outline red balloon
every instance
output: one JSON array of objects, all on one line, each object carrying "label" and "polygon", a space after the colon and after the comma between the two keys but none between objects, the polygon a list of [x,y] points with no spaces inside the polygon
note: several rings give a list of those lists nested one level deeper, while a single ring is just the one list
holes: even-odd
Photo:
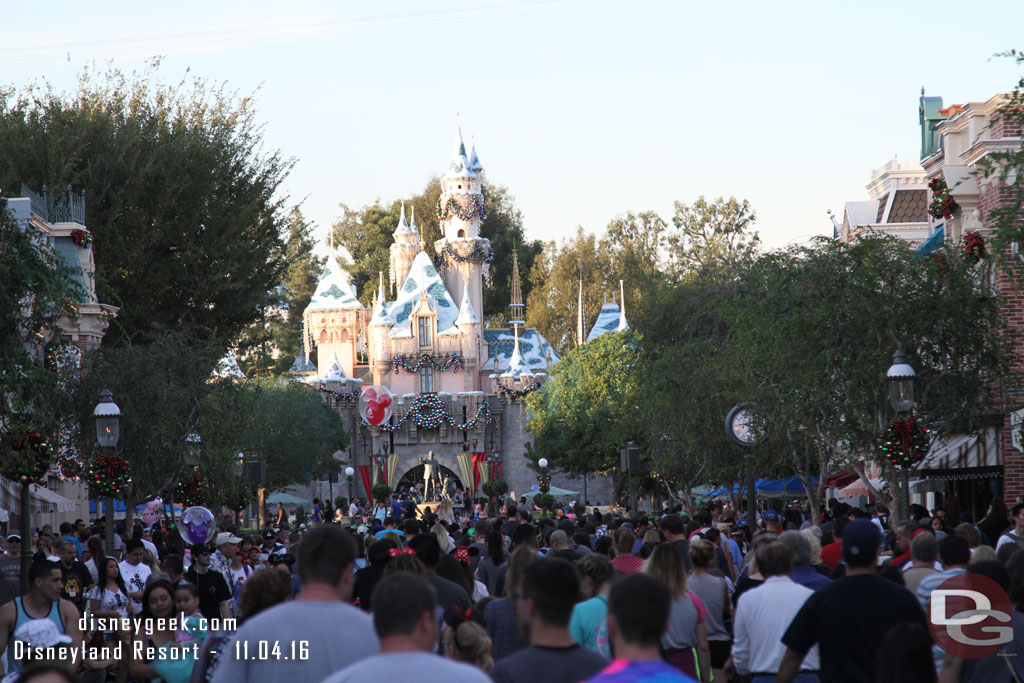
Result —
[{"label": "red balloon", "polygon": [[378,404],[378,402],[374,400],[369,402],[366,410],[367,422],[375,426],[379,426],[383,420],[384,412],[384,408]]},{"label": "red balloon", "polygon": [[392,398],[390,395],[383,395],[376,399],[376,403],[383,407],[391,406]]}]

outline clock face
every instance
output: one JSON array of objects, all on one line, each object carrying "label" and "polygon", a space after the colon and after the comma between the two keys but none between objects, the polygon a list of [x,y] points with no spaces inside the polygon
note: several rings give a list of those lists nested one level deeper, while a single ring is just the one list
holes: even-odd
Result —
[{"label": "clock face", "polygon": [[726,419],[726,428],[727,436],[740,446],[749,447],[755,444],[759,436],[757,426],[754,417],[748,408],[747,404],[740,404],[732,409]]}]

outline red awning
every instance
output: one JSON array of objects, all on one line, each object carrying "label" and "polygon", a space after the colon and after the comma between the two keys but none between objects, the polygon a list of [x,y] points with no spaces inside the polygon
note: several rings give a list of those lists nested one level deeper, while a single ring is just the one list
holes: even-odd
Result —
[{"label": "red awning", "polygon": [[825,486],[828,488],[842,488],[848,485],[858,479],[858,475],[847,470],[846,471],[830,475],[825,479]]}]

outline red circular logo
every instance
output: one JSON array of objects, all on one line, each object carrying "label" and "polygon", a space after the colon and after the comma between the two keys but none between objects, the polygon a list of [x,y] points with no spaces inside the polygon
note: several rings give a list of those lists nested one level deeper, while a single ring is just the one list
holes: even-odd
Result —
[{"label": "red circular logo", "polygon": [[932,592],[928,607],[928,623],[931,634],[941,649],[947,653],[963,659],[976,659],[991,654],[1013,639],[1012,608],[1008,595],[995,581],[977,574],[961,574],[948,579]]}]

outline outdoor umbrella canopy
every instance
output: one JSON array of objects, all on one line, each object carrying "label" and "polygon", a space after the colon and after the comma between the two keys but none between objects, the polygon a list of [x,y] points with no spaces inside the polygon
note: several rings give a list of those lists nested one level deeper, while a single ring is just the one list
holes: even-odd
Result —
[{"label": "outdoor umbrella canopy", "polygon": [[[756,485],[756,490],[760,493],[766,494],[775,493],[804,493],[804,487],[799,477],[795,475],[786,478],[761,482]],[[811,488],[816,488],[819,482],[819,477],[811,476]]]},{"label": "outdoor umbrella canopy", "polygon": [[[549,494],[555,497],[570,497],[579,495],[580,492],[563,489],[552,485],[549,490]],[[530,499],[539,494],[540,490],[532,490],[522,495],[524,497]]]},{"label": "outdoor umbrella canopy", "polygon": [[301,505],[310,503],[310,500],[284,493],[279,492],[271,495],[266,498],[266,502],[270,504],[275,504],[280,503],[284,505]]},{"label": "outdoor umbrella canopy", "polygon": [[[723,487],[708,493],[703,497],[712,498],[726,495],[730,495],[729,489]],[[772,481],[768,479],[758,479],[755,483],[755,492],[760,492],[763,485]],[[741,493],[739,484],[733,484],[731,495],[738,495]],[[746,495],[746,487],[744,486],[742,490],[742,495]]]}]

